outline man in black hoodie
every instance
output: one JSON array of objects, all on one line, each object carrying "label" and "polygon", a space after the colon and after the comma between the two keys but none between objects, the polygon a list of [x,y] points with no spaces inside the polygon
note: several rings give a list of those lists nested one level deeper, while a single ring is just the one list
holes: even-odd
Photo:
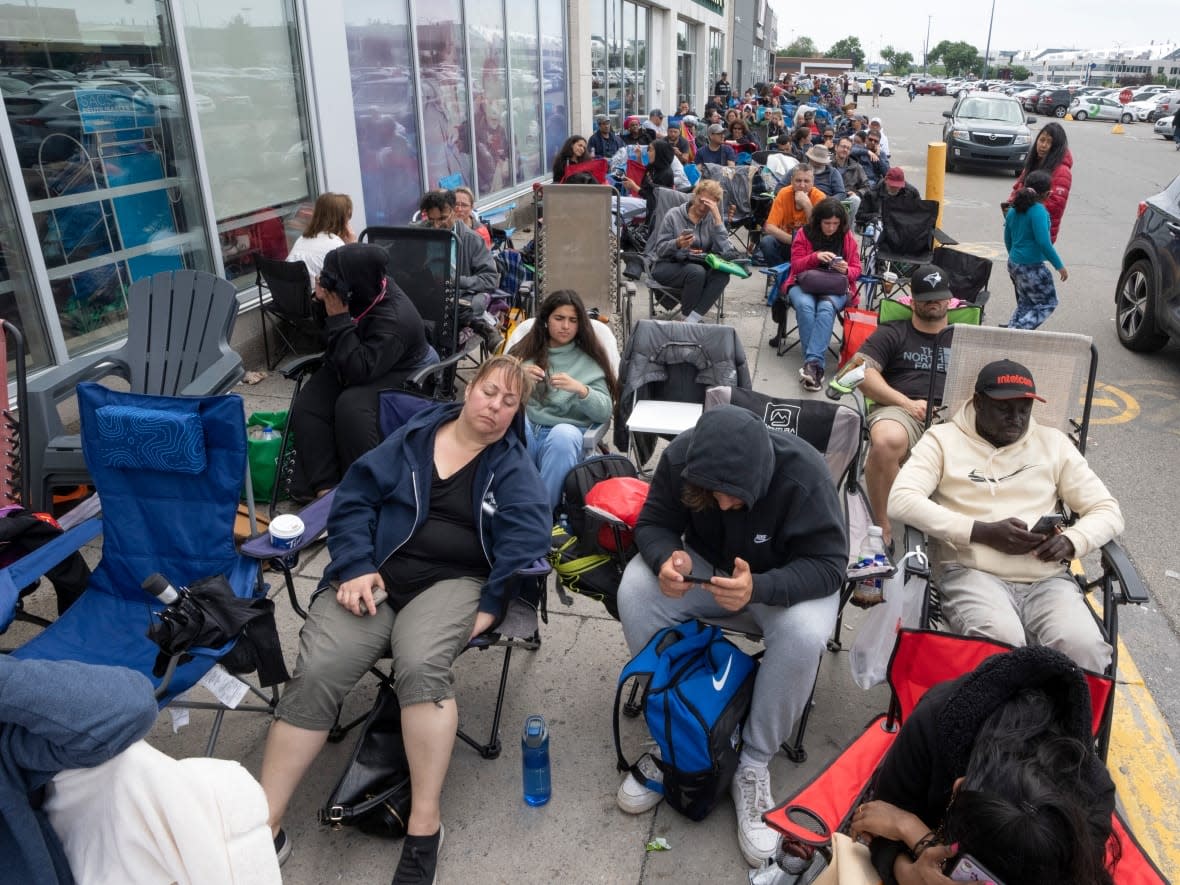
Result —
[{"label": "man in black hoodie", "polygon": [[[696,618],[732,618],[764,637],[766,649],[756,680],[750,713],[743,730],[741,759],[731,789],[737,811],[739,845],[747,861],[755,867],[775,852],[779,836],[761,821],[761,814],[774,806],[767,765],[795,727],[807,701],[826,640],[833,630],[848,554],[845,524],[836,490],[822,456],[804,440],[790,433],[772,432],[756,415],[734,405],[707,411],[694,428],[678,436],[663,453],[635,531],[639,554],[628,566],[619,589],[620,618],[631,654],[637,653],[659,629]],[[637,814],[655,806],[661,797],[629,774],[618,793],[622,810]],[[712,578],[705,584],[688,581],[687,575]]]}]

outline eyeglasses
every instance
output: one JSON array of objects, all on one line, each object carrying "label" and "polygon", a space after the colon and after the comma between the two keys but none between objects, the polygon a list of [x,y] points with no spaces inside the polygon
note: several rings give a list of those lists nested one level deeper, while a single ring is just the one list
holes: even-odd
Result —
[{"label": "eyeglasses", "polygon": [[433,215],[427,214],[426,219],[430,226],[437,229],[441,229],[451,226],[453,213],[449,212],[445,214]]}]

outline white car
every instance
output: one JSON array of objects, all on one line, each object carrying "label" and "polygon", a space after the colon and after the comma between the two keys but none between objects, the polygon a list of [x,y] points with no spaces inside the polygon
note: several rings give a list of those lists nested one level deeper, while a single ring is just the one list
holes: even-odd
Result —
[{"label": "white car", "polygon": [[1165,139],[1171,141],[1174,137],[1174,116],[1167,116],[1159,119],[1154,123],[1153,131]]},{"label": "white car", "polygon": [[1118,102],[1108,98],[1089,96],[1074,97],[1070,105],[1070,114],[1077,120],[1082,121],[1089,118],[1103,120],[1111,120],[1130,124],[1134,119],[1133,113]]},{"label": "white car", "polygon": [[1134,114],[1135,118],[1140,121],[1147,121],[1150,114],[1156,109],[1157,105],[1166,100],[1169,93],[1165,92],[1158,92],[1147,98],[1130,102],[1125,106],[1127,110]]}]

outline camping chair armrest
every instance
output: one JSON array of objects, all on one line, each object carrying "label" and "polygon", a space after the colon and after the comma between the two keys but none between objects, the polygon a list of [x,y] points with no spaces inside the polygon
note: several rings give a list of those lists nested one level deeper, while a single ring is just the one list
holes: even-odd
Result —
[{"label": "camping chair armrest", "polygon": [[335,489],[314,500],[296,514],[303,520],[305,529],[301,540],[291,548],[277,548],[272,545],[269,533],[263,533],[246,541],[240,548],[241,554],[253,559],[273,562],[282,571],[292,609],[303,619],[307,618],[306,608],[300,604],[295,590],[294,579],[286,558],[294,555],[319,540],[326,530],[328,518],[334,497]]},{"label": "camping chair armrest", "polygon": [[1112,540],[1101,547],[1101,556],[1104,572],[1113,573],[1114,578],[1122,589],[1121,599],[1116,597],[1116,602],[1136,604],[1146,604],[1149,600],[1149,594],[1146,586],[1126,551],[1119,542]]},{"label": "camping chair armrest", "polygon": [[202,372],[180,391],[181,396],[208,396],[211,392],[222,393],[227,391],[243,377],[245,373],[241,358],[236,352],[223,353],[214,363]]},{"label": "camping chair armrest", "polygon": [[[534,608],[531,604],[516,597],[507,605],[504,618],[493,628],[472,638],[466,646],[471,649],[487,648],[504,642],[532,644],[537,627],[536,623],[538,616],[547,622],[547,613],[544,601],[544,589],[540,608]],[[545,579],[551,570],[551,566],[547,559],[539,558],[529,565],[517,570],[513,576],[519,579]]]},{"label": "camping chair armrest", "polygon": [[296,380],[307,374],[315,371],[322,365],[325,355],[324,351],[316,354],[300,357],[289,362],[279,370],[286,380]]},{"label": "camping chair armrest", "polygon": [[[456,365],[470,353],[472,347],[464,347],[444,359],[418,370],[408,377],[405,382],[407,387],[419,390],[423,389],[424,382],[429,378],[436,375],[440,376],[451,367]],[[479,340],[476,335],[471,340],[478,344]]]},{"label": "camping chair armrest", "polygon": [[62,433],[61,421],[57,411],[57,403],[73,396],[77,385],[84,381],[95,381],[114,375],[130,381],[130,368],[122,358],[121,350],[91,354],[72,359],[66,364],[46,371],[28,381],[27,390],[29,405],[27,412],[29,422],[44,422],[47,439]]},{"label": "camping chair armrest", "polygon": [[935,242],[939,245],[949,246],[958,245],[960,241],[958,241],[944,231],[935,226],[933,234]]},{"label": "camping chair armrest", "polygon": [[21,590],[35,582],[48,571],[98,536],[102,530],[102,519],[94,518],[81,523],[33,551],[23,556],[6,568],[0,570],[0,632],[7,628],[12,619]]},{"label": "camping chair armrest", "polygon": [[[914,551],[920,547],[927,555],[927,563],[929,563],[929,541],[925,534],[914,527],[907,524],[904,528],[903,536],[904,546],[903,554]],[[914,557],[906,561],[905,571],[907,576],[914,575],[929,578],[930,574],[929,565],[924,566]]]}]

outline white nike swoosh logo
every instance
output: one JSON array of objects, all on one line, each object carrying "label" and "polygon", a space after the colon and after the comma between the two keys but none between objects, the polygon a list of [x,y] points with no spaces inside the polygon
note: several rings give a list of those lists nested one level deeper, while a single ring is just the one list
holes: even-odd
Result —
[{"label": "white nike swoosh logo", "polygon": [[727,660],[725,671],[721,675],[720,680],[717,676],[712,677],[712,681],[714,689],[719,692],[724,688],[732,665],[732,653]]}]

